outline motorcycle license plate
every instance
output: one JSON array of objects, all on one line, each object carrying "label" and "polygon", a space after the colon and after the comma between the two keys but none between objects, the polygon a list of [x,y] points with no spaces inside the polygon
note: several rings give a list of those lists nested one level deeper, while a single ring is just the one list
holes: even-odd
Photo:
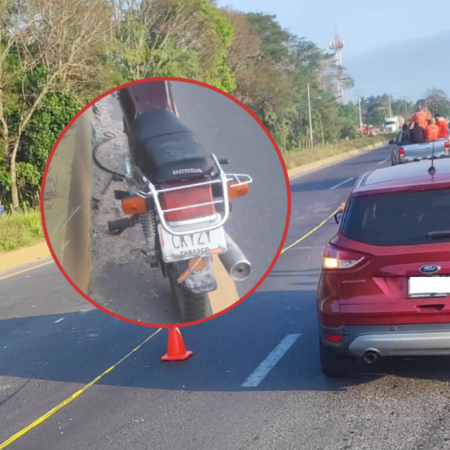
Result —
[{"label": "motorcycle license plate", "polygon": [[444,298],[450,295],[450,276],[433,276],[431,277],[412,277],[409,279],[408,294],[409,298]]},{"label": "motorcycle license plate", "polygon": [[160,224],[158,228],[161,240],[161,246],[164,262],[172,262],[191,259],[198,255],[202,255],[204,252],[221,248],[226,249],[225,235],[222,227],[213,230],[200,233],[188,234],[180,236],[173,235],[164,230]]}]

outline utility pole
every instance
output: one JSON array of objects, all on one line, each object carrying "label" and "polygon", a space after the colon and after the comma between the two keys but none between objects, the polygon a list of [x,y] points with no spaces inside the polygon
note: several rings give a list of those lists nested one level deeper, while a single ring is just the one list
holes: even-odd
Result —
[{"label": "utility pole", "polygon": [[361,134],[363,134],[363,130],[362,115],[361,101],[361,97],[358,95],[359,112],[359,116],[360,130]]},{"label": "utility pole", "polygon": [[308,103],[309,121],[310,141],[310,146],[313,147],[314,145],[313,137],[312,120],[311,101],[310,90],[310,86],[308,82],[307,86],[308,98]]},{"label": "utility pole", "polygon": [[363,135],[363,126],[362,115],[361,98],[361,91],[357,91],[358,99],[359,120],[359,126],[361,135]]},{"label": "utility pole", "polygon": [[392,117],[393,112],[392,109],[392,103],[393,97],[395,94],[394,92],[393,94],[389,94],[388,96],[389,104],[389,117]]}]

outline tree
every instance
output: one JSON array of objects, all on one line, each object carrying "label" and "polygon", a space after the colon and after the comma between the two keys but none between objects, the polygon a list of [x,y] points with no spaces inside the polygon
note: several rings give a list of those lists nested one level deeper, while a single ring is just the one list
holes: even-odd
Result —
[{"label": "tree", "polygon": [[443,90],[436,88],[432,88],[427,91],[426,96],[424,100],[426,106],[432,114],[439,114],[443,116],[450,116],[450,101],[447,95]]},{"label": "tree", "polygon": [[12,205],[14,209],[19,209],[19,201],[17,181],[16,160],[22,137],[35,113],[41,106],[47,94],[61,86],[73,89],[79,89],[95,77],[95,66],[92,62],[96,59],[98,42],[102,41],[110,28],[109,10],[103,0],[59,0],[55,3],[51,0],[29,0],[25,3],[18,0],[6,0],[8,4],[5,8],[0,32],[6,45],[0,61],[1,69],[0,85],[4,91],[6,79],[14,79],[14,83],[7,88],[12,103],[9,111],[5,110],[4,99],[0,98],[0,121],[2,125],[2,140],[7,147],[7,157],[10,173]]},{"label": "tree", "polygon": [[269,59],[277,64],[283,65],[288,60],[289,54],[289,41],[291,37],[290,33],[282,28],[280,24],[277,21],[275,15],[269,15],[261,13],[248,13],[247,17],[252,27],[260,38],[262,43],[261,50],[261,56]]},{"label": "tree", "polygon": [[206,82],[228,91],[234,89],[234,81],[225,62],[226,52],[232,41],[233,29],[228,19],[221,14],[217,7],[206,0],[144,0],[131,2],[123,12],[124,5],[119,1],[113,3],[116,18],[113,36],[106,59],[111,61],[114,66],[119,68],[124,81],[130,81],[148,77],[165,76],[175,76],[191,78]]}]

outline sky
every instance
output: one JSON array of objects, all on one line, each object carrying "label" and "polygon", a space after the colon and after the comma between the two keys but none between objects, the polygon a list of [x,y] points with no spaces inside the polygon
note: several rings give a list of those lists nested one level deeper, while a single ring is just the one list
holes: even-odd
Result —
[{"label": "sky", "polygon": [[346,45],[344,57],[351,58],[358,56],[394,41],[406,40],[410,37],[425,37],[440,33],[449,29],[450,11],[450,0],[434,0],[428,3],[423,0],[376,0],[372,2],[359,0],[219,0],[219,6],[231,6],[238,10],[246,12],[261,12],[275,14],[282,26],[297,35],[311,40],[323,48],[332,40],[337,27],[344,40]]},{"label": "sky", "polygon": [[[450,0],[434,0],[430,2],[415,0],[376,0],[371,2],[362,0],[224,0],[218,0],[219,7],[229,6],[244,12],[262,12],[276,15],[282,27],[297,35],[312,41],[322,48],[327,48],[337,29],[344,40],[343,65],[349,69],[373,52],[388,52],[391,45],[398,47],[403,41],[431,38],[429,42],[434,42],[432,37],[450,30]],[[410,89],[401,95],[419,95],[419,86],[417,93]],[[445,41],[445,54],[448,46]],[[359,80],[363,85],[365,80]],[[405,41],[405,48],[409,46]]]}]

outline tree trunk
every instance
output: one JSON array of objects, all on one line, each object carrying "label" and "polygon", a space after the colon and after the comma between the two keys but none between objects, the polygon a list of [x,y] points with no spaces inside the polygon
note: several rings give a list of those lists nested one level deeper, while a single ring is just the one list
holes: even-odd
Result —
[{"label": "tree trunk", "polygon": [[10,157],[10,166],[11,188],[11,194],[12,206],[13,210],[17,211],[20,207],[19,200],[19,196],[17,183],[16,166],[16,157],[20,140],[20,136],[16,141],[14,145],[13,150]]}]

